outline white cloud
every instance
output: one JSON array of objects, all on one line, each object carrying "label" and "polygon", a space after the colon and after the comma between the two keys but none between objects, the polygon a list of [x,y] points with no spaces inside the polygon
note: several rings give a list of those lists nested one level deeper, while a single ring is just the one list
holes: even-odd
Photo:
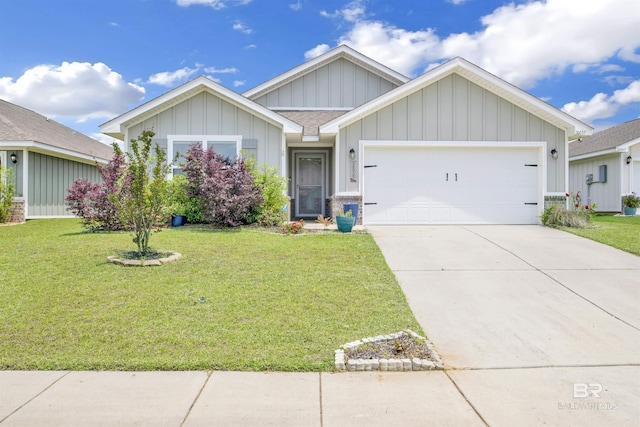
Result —
[{"label": "white cloud", "polygon": [[303,7],[303,6],[300,0],[299,0],[295,3],[289,4],[289,8],[295,11],[298,11],[302,9]]},{"label": "white cloud", "polygon": [[161,86],[169,87],[173,86],[177,83],[182,82],[186,80],[191,76],[198,71],[199,68],[193,68],[185,67],[179,70],[171,71],[161,72],[154,74],[150,76],[147,83],[160,85]]},{"label": "white cloud", "polygon": [[572,102],[564,105],[562,110],[571,115],[583,121],[589,123],[595,120],[614,116],[622,107],[635,103],[640,103],[640,80],[636,80],[623,89],[617,90],[610,96],[604,93],[598,93],[587,101]]},{"label": "white cloud", "polygon": [[244,23],[240,21],[236,21],[233,25],[233,29],[237,31],[241,32],[245,34],[252,34],[253,30]]},{"label": "white cloud", "polygon": [[459,5],[464,3],[468,0],[447,0],[448,2],[453,4],[455,5]]},{"label": "white cloud", "polygon": [[328,13],[327,11],[323,10],[320,12],[321,16],[329,18],[341,18],[348,22],[355,22],[363,18],[366,10],[365,6],[361,0],[356,0],[348,4],[342,9],[336,10],[332,13]]},{"label": "white cloud", "polygon": [[[397,27],[386,22],[367,19],[364,3],[359,1],[349,3],[343,9],[330,13],[322,11],[324,17],[339,18],[351,25],[348,31],[339,39],[338,44],[347,44],[366,55],[405,74],[412,76],[426,68],[430,69],[432,63],[458,56],[465,58],[515,85],[525,88],[533,87],[540,80],[573,68],[573,72],[584,72],[594,67],[606,65],[607,61],[615,57],[627,61],[640,62],[640,54],[635,53],[640,47],[640,33],[637,29],[638,0],[611,0],[607,2],[586,2],[582,0],[549,0],[530,2],[518,5],[510,3],[481,18],[482,30],[474,33],[454,33],[442,38],[431,28],[413,31]],[[321,45],[308,51],[305,57],[319,49]]]},{"label": "white cloud", "polygon": [[257,45],[253,44],[249,44],[249,45],[244,46],[244,49],[253,49],[257,48]]},{"label": "white cloud", "polygon": [[188,7],[194,5],[198,5],[207,6],[217,10],[223,9],[229,5],[234,6],[240,6],[249,4],[253,0],[176,0],[176,5],[183,7]]},{"label": "white cloud", "polygon": [[306,59],[312,59],[325,53],[330,49],[329,45],[325,44],[321,44],[307,51],[304,55]]},{"label": "white cloud", "polygon": [[78,122],[84,122],[90,119],[98,119],[111,118],[127,110],[132,104],[139,103],[144,98],[145,89],[138,85],[124,80],[122,76],[103,63],[63,62],[60,66],[50,65],[39,65],[25,71],[23,75],[16,79],[5,77],[0,77],[0,98],[36,111],[44,116],[73,118]]},{"label": "white cloud", "polygon": [[243,81],[237,80],[236,79],[233,83],[233,86],[236,87],[240,87],[245,85],[246,84],[246,80],[241,80]]},{"label": "white cloud", "polygon": [[213,74],[233,74],[238,72],[238,69],[234,67],[229,67],[221,69],[219,69],[215,67],[208,67],[204,69],[205,72]]}]

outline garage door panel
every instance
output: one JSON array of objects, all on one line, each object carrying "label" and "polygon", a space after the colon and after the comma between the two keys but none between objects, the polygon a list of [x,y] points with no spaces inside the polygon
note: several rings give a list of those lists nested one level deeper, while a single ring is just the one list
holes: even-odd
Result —
[{"label": "garage door panel", "polygon": [[364,202],[376,204],[364,206],[364,222],[370,224],[528,224],[537,223],[537,206],[525,204],[537,202],[539,195],[539,171],[536,165],[539,155],[540,147],[429,147],[374,147],[364,149],[365,164],[375,164],[376,168],[366,168],[364,179]]}]

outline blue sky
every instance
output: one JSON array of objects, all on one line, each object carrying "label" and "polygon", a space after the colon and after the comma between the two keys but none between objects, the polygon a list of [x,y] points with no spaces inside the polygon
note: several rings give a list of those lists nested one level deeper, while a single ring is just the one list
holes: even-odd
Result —
[{"label": "blue sky", "polygon": [[534,1],[451,0],[11,0],[0,3],[0,98],[27,107],[88,135],[109,143],[111,139],[99,135],[99,124],[202,74],[240,93],[340,44],[346,44],[366,55],[412,78],[451,58],[459,55],[595,127],[596,131],[640,117],[640,3],[636,0],[558,0]]}]

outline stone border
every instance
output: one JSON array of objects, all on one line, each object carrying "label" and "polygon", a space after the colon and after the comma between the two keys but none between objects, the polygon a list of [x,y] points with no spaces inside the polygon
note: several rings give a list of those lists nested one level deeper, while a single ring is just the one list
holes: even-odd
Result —
[{"label": "stone border", "polygon": [[[425,338],[408,329],[388,335],[367,338],[342,345],[340,349],[335,350],[335,370],[340,371],[426,371],[435,369],[440,370],[444,369],[443,363],[431,342]],[[408,335],[416,339],[424,340],[428,349],[432,353],[434,361],[416,358],[410,359],[350,359],[345,365],[345,360],[344,349],[349,350],[366,343],[375,343],[393,340],[402,337]]]},{"label": "stone border", "polygon": [[174,262],[181,258],[183,256],[179,253],[175,252],[171,252],[169,256],[162,258],[150,260],[135,260],[123,258],[120,258],[116,256],[110,256],[107,258],[109,262],[119,265],[130,267],[139,267],[160,266],[167,263]]}]

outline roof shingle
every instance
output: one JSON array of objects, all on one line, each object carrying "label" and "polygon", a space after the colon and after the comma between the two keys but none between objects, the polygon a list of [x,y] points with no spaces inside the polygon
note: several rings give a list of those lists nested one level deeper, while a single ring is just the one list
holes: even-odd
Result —
[{"label": "roof shingle", "polygon": [[33,141],[56,148],[68,150],[98,159],[109,160],[114,155],[111,147],[35,112],[0,99],[0,142],[5,141]]},{"label": "roof shingle", "polygon": [[640,118],[639,118],[610,128],[596,133],[590,136],[584,136],[582,142],[575,140],[569,144],[569,156],[572,157],[601,151],[614,148],[640,137]]}]

